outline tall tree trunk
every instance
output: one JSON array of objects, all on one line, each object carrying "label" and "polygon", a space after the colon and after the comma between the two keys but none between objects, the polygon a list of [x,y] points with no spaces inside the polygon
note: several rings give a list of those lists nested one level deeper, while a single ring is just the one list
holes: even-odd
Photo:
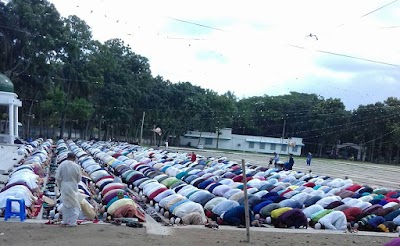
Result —
[{"label": "tall tree trunk", "polygon": [[39,104],[39,136],[43,137],[43,121],[44,121],[41,108]]},{"label": "tall tree trunk", "polygon": [[88,139],[88,136],[90,139],[90,136],[87,135],[89,135],[88,133],[89,127],[94,119],[95,119],[95,115],[93,112],[90,118],[87,122],[85,127],[84,136],[83,138],[86,140]]},{"label": "tall tree trunk", "polygon": [[136,142],[141,142],[139,140],[138,133],[139,135],[139,131],[141,127],[141,123],[139,120],[138,125],[137,129],[136,127],[135,137],[134,137]]},{"label": "tall tree trunk", "polygon": [[32,136],[29,135],[31,134],[30,131],[30,127],[31,119],[33,119],[32,110],[34,103],[39,95],[40,93],[40,91],[38,91],[32,101],[31,100],[31,105],[30,105],[27,117],[27,138]]},{"label": "tall tree trunk", "polygon": [[46,132],[46,136],[47,138],[51,138],[49,134],[49,126],[47,121],[45,121],[46,123],[45,124]]},{"label": "tall tree trunk", "polygon": [[400,146],[397,146],[396,157],[396,164],[400,164]]},{"label": "tall tree trunk", "polygon": [[61,122],[60,130],[60,134],[59,138],[62,139],[64,138],[65,125],[66,117],[66,108],[65,106],[62,112],[60,120]]},{"label": "tall tree trunk", "polygon": [[86,122],[85,131],[83,135],[83,139],[87,140],[88,139],[89,131],[89,126],[91,122],[92,119],[91,119]]},{"label": "tall tree trunk", "polygon": [[393,155],[392,145],[390,142],[388,148],[386,152],[387,153],[386,158],[388,160],[386,160],[390,165],[392,162],[392,153]]},{"label": "tall tree trunk", "polygon": [[381,163],[381,160],[383,156],[382,157],[382,153],[383,137],[381,133],[381,135],[378,149],[378,163]]},{"label": "tall tree trunk", "polygon": [[[71,79],[69,79],[68,87],[66,97],[65,95],[64,106],[62,110],[61,117],[60,138],[63,138],[64,136],[65,127],[66,119],[67,109],[70,98],[70,93],[72,85]],[[66,77],[64,74],[64,78]]]},{"label": "tall tree trunk", "polygon": [[374,161],[374,157],[375,145],[375,140],[372,140],[371,149],[370,162],[373,162]]},{"label": "tall tree trunk", "polygon": [[93,134],[93,127],[90,127],[89,139],[95,138]]},{"label": "tall tree trunk", "polygon": [[130,129],[130,125],[128,124],[126,124],[125,134],[124,139],[124,141],[127,141],[128,137],[128,133]]},{"label": "tall tree trunk", "polygon": [[68,132],[68,139],[71,139],[72,135],[73,122],[71,121],[69,125]]},{"label": "tall tree trunk", "polygon": [[318,147],[318,156],[321,157],[322,156],[322,152],[324,144],[322,143],[320,143]]},{"label": "tall tree trunk", "polygon": [[104,133],[103,138],[104,141],[108,141],[109,137],[108,139],[109,133],[109,126],[107,123],[106,128],[106,129]]}]

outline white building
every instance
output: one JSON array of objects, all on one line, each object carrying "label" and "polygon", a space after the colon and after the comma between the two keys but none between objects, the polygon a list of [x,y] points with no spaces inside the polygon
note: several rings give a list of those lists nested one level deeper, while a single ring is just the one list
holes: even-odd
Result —
[{"label": "white building", "polygon": [[269,137],[255,136],[232,134],[232,128],[224,128],[220,130],[220,134],[218,137],[217,133],[210,132],[188,131],[185,135],[180,137],[180,146],[190,146],[197,147],[198,145],[202,145],[206,148],[213,148],[244,151],[264,153],[273,153],[275,152],[279,154],[292,154],[296,156],[300,156],[303,145],[302,138],[294,138],[286,139]]},{"label": "white building", "polygon": [[14,140],[19,137],[18,134],[18,130],[19,125],[18,120],[18,108],[22,106],[22,102],[18,99],[18,95],[14,93],[14,86],[10,79],[3,74],[0,73],[0,106],[2,107],[6,106],[7,108],[8,119],[1,122],[0,129],[0,142],[14,144]]}]

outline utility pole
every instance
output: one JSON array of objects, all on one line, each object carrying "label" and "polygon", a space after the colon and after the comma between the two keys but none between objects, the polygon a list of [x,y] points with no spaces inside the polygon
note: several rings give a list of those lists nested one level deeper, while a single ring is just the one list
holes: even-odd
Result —
[{"label": "utility pole", "polygon": [[140,140],[139,144],[141,145],[142,144],[143,136],[143,132],[144,122],[145,116],[145,112],[143,112],[142,121],[141,125]]},{"label": "utility pole", "polygon": [[101,135],[101,127],[103,116],[99,116],[99,123],[98,136],[98,140],[101,141],[102,140]]},{"label": "utility pole", "polygon": [[244,159],[242,159],[242,168],[243,182],[244,200],[245,213],[246,235],[246,242],[249,243],[250,243],[250,224],[249,205],[248,200],[247,185],[246,168]]},{"label": "utility pole", "polygon": [[156,140],[156,132],[155,131],[156,125],[153,125],[153,135],[154,145],[157,145]]},{"label": "utility pole", "polygon": [[218,149],[219,139],[220,132],[218,131],[220,130],[219,127],[219,119],[218,121],[217,132],[217,136],[216,149]]},{"label": "utility pole", "polygon": [[286,123],[286,119],[284,119],[284,121],[282,133],[282,139],[286,138],[285,137],[285,133]]}]

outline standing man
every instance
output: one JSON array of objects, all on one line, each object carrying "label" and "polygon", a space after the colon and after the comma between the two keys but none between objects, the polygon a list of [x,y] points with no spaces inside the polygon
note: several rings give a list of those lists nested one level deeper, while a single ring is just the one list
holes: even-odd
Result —
[{"label": "standing man", "polygon": [[193,151],[191,155],[191,162],[195,162],[197,159],[197,157],[194,151]]},{"label": "standing man", "polygon": [[165,142],[165,148],[167,151],[168,147],[169,144],[167,140]]},{"label": "standing man", "polygon": [[66,160],[61,163],[58,168],[56,174],[56,178],[57,184],[60,190],[61,196],[61,200],[63,204],[62,213],[62,219],[61,225],[68,226],[77,226],[77,220],[79,216],[81,208],[80,207],[78,185],[81,179],[81,170],[79,165],[75,163],[76,156],[73,152],[69,152]]},{"label": "standing man", "polygon": [[311,152],[309,152],[306,158],[306,162],[309,167],[311,164],[312,156]]},{"label": "standing man", "polygon": [[274,151],[274,155],[273,159],[272,159],[275,166],[276,168],[277,166],[277,165],[280,159],[279,154],[278,154],[275,152]]}]

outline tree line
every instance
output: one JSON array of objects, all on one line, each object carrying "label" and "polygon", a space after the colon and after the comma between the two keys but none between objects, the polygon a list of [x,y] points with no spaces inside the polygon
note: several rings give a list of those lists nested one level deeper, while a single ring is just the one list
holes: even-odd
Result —
[{"label": "tree line", "polygon": [[103,43],[93,39],[90,27],[77,16],[61,17],[54,5],[45,0],[12,0],[7,3],[0,2],[0,71],[10,78],[14,84],[15,90],[23,102],[20,119],[24,126],[23,137],[30,137],[30,128],[34,126],[40,129],[40,135],[47,138],[45,128],[54,127],[60,129],[60,136],[71,133],[71,129],[79,129],[83,138],[98,138],[105,139],[111,137],[131,141],[138,140],[143,122],[143,138],[153,138],[153,127],[160,127],[162,131],[159,141],[168,139],[176,144],[177,138],[189,130],[212,131],[226,127],[232,128],[234,134],[280,137],[302,137],[305,144],[304,153],[310,151],[318,156],[349,157],[354,155],[351,149],[338,150],[334,147],[339,143],[353,142],[362,146],[366,160],[376,162],[400,163],[400,100],[392,96],[383,102],[367,105],[361,105],[355,110],[348,111],[339,98],[324,98],[315,94],[292,92],[288,95],[276,96],[259,96],[240,99],[229,91],[221,95],[212,90],[193,85],[188,81],[174,83],[151,73],[148,58],[134,52],[133,48],[120,39],[112,39]]}]

